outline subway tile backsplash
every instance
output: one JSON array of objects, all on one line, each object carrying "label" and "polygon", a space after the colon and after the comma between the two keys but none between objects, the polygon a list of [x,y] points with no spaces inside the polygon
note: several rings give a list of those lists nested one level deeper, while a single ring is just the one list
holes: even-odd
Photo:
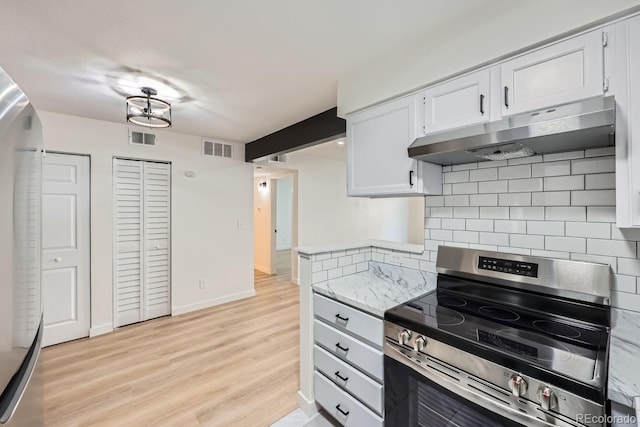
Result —
[{"label": "subway tile backsplash", "polygon": [[553,154],[506,161],[474,163],[443,168],[443,196],[426,196],[425,221],[425,253],[417,254],[372,247],[317,254],[312,257],[312,283],[368,270],[368,261],[381,262],[436,273],[437,247],[441,245],[610,264],[612,273],[613,306],[640,312],[640,229],[617,229],[615,210],[615,161],[613,148]]},{"label": "subway tile backsplash", "polygon": [[640,230],[619,230],[615,224],[615,160],[613,148],[562,153],[498,162],[483,162],[444,168],[444,182],[451,184],[445,196],[426,196],[425,245],[430,254],[430,263],[422,266],[434,271],[438,245],[446,245],[610,264],[612,269],[613,305],[640,312],[640,264],[638,248]]},{"label": "subway tile backsplash", "polygon": [[311,261],[311,284],[316,283],[361,272],[368,270],[368,263],[372,258],[372,252],[371,247],[364,247],[352,249],[327,252],[312,255],[310,259]]}]

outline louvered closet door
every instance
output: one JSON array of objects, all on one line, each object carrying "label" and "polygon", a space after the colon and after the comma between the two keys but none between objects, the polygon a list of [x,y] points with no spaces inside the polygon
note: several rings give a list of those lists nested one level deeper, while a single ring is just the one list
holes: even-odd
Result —
[{"label": "louvered closet door", "polygon": [[143,219],[144,225],[143,244],[145,256],[143,260],[144,306],[144,311],[143,315],[145,320],[170,314],[170,264],[169,260],[170,214],[170,165],[163,163],[144,162],[144,180]]},{"label": "louvered closet door", "polygon": [[170,314],[170,165],[162,163],[114,159],[115,219],[116,240],[115,257],[115,326],[121,326]]},{"label": "louvered closet door", "polygon": [[116,327],[138,322],[143,320],[142,310],[143,304],[143,271],[142,267],[143,251],[143,162],[114,159],[114,192],[115,214],[114,222],[115,236],[114,273],[114,315]]}]

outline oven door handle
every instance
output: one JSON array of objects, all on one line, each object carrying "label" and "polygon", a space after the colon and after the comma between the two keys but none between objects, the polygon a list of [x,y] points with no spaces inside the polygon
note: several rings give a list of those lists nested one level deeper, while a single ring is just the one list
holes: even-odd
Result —
[{"label": "oven door handle", "polygon": [[575,427],[575,424],[570,424],[554,416],[554,424],[548,423],[540,419],[498,403],[474,392],[463,388],[449,378],[414,362],[402,353],[400,349],[391,344],[387,341],[384,345],[384,354],[412,369],[429,380],[443,387],[453,393],[473,403],[499,415],[527,426],[528,427]]}]

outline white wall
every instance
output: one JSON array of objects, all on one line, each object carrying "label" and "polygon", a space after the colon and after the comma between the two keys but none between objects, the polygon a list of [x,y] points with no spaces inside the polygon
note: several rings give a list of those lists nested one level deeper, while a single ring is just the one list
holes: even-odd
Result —
[{"label": "white wall", "polygon": [[284,177],[286,178],[277,179],[277,190],[276,221],[276,227],[277,231],[276,240],[276,249],[279,250],[291,249],[292,214],[292,199],[293,183],[291,177]]},{"label": "white wall", "polygon": [[287,166],[298,169],[298,245],[303,246],[353,242],[367,238],[368,230],[368,221],[362,218],[364,213],[368,214],[366,199],[346,198],[346,163],[341,160],[322,157],[307,153],[303,151],[287,154]]},{"label": "white wall", "polygon": [[313,246],[327,244],[360,242],[371,239],[387,240],[422,244],[424,240],[424,198],[382,198],[378,199],[347,197],[346,188],[346,176],[347,168],[345,159],[325,157],[315,154],[313,150],[303,150],[287,154],[287,167],[298,169],[298,246]]},{"label": "white wall", "polygon": [[409,243],[422,245],[424,242],[424,207],[425,201],[424,197],[399,197],[397,198],[387,198],[365,199],[366,214],[368,218],[368,235],[370,239],[393,241],[405,243]]},{"label": "white wall", "polygon": [[487,8],[460,20],[457,25],[441,28],[434,28],[421,39],[408,42],[403,46],[359,67],[338,80],[338,113],[341,117],[348,113],[413,90],[462,71],[504,56],[516,51],[640,4],[640,0],[538,0],[532,1],[511,2],[504,5],[502,13],[495,14],[495,8]]},{"label": "white wall", "polygon": [[[254,232],[254,268],[267,274],[274,274],[274,262],[275,254],[273,254],[272,230],[274,221],[273,214],[275,207],[275,199],[274,194],[277,190],[273,189],[275,180],[266,177],[254,178],[254,200],[253,210]],[[263,182],[267,182],[267,187],[262,190],[259,186]]]},{"label": "white wall", "polygon": [[[201,157],[201,137],[164,131],[155,132],[158,136],[157,147],[136,147],[128,144],[128,129],[126,125],[40,111],[39,115],[43,123],[46,150],[91,155],[91,316],[92,333],[107,332],[112,324],[112,250],[113,244],[112,205],[112,158],[116,156],[172,162],[172,313],[176,314],[206,307],[231,300],[253,295],[253,238],[252,197],[253,171],[251,166],[243,162],[244,150],[240,144],[236,147],[233,160]],[[200,279],[208,280],[208,288],[200,289],[198,283]],[[185,176],[185,171],[194,171],[196,175],[193,179]]]}]

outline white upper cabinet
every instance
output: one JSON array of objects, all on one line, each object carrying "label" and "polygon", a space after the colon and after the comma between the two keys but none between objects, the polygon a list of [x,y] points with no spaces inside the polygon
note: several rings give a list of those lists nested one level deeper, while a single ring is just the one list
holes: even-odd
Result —
[{"label": "white upper cabinet", "polygon": [[489,121],[491,117],[490,93],[491,69],[485,69],[429,88],[422,93],[423,102],[422,107],[421,121],[418,127],[418,132],[421,136],[441,131]]},{"label": "white upper cabinet", "polygon": [[440,194],[442,190],[441,175],[441,167],[417,161],[408,157],[407,149],[416,137],[416,104],[421,98],[414,96],[408,96],[347,116],[348,172],[348,196],[363,196]]},{"label": "white upper cabinet", "polygon": [[616,218],[618,228],[640,228],[640,168],[636,167],[640,164],[640,122],[637,118],[640,114],[640,15],[621,22],[616,25],[613,33],[615,44],[609,46],[614,54],[613,69],[611,75],[615,83],[616,117]]},{"label": "white upper cabinet", "polygon": [[603,39],[601,30],[596,30],[537,50],[502,63],[501,68],[502,115],[506,116],[575,101],[603,94]]}]

